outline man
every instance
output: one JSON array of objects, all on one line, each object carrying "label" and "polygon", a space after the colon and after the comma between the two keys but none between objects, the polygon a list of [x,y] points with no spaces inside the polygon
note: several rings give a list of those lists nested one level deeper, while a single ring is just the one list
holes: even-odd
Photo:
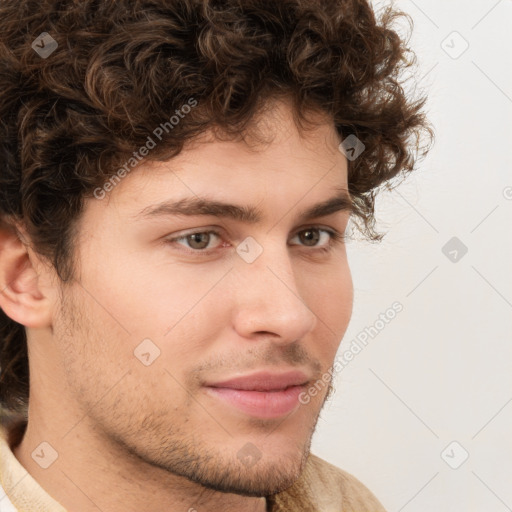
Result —
[{"label": "man", "polygon": [[430,132],[421,110],[425,100],[408,100],[399,84],[399,72],[408,64],[405,44],[390,27],[395,14],[390,8],[378,21],[366,0],[234,0],[6,1],[0,5],[0,214],[0,400],[14,418],[4,422],[0,446],[0,510],[89,512],[176,511],[384,511],[378,499],[355,477],[309,453],[311,440],[322,407],[332,390],[335,355],[351,318],[353,287],[343,238],[351,217],[368,237],[379,239],[372,226],[375,188],[413,168],[421,138]]}]

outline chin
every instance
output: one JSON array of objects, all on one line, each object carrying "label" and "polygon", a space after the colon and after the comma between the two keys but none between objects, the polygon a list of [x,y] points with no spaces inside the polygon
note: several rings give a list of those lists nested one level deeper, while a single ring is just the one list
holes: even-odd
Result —
[{"label": "chin", "polygon": [[[261,457],[256,456],[252,458],[248,457],[242,460],[235,453],[234,457],[238,459],[236,463],[220,458],[217,463],[210,465],[211,461],[202,465],[202,470],[185,475],[191,480],[207,488],[218,492],[229,493],[250,497],[260,497],[267,496],[281,492],[290,487],[299,477],[306,463],[309,451],[304,449],[291,451],[268,450],[269,457],[261,453]],[[255,446],[248,442],[244,447],[246,453],[250,453]]]},{"label": "chin", "polygon": [[279,493],[290,487],[299,477],[302,469],[299,465],[287,471],[272,463],[249,476],[245,477],[233,468],[234,472],[223,479],[219,481],[196,481],[202,486],[218,492],[229,493],[250,497],[263,497]]}]

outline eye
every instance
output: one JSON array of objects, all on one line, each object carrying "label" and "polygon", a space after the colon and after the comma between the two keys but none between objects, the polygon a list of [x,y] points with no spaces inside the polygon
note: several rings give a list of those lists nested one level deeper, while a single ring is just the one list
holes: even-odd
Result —
[{"label": "eye", "polygon": [[169,242],[177,242],[187,247],[196,251],[200,251],[215,248],[210,246],[210,243],[214,237],[220,238],[219,234],[213,231],[206,231],[204,232],[197,232],[188,234],[175,238],[169,239]]},{"label": "eye", "polygon": [[322,247],[320,248],[328,247],[332,241],[336,242],[342,239],[343,235],[335,231],[316,227],[310,227],[297,233],[292,239],[298,238],[301,245],[308,247]]},{"label": "eye", "polygon": [[[165,243],[174,244],[178,244],[189,250],[190,253],[201,254],[209,254],[223,246],[228,247],[230,246],[229,242],[222,242],[222,235],[218,231],[211,230],[186,233],[175,237],[167,238]],[[328,251],[332,249],[335,244],[340,242],[344,239],[344,235],[334,230],[314,226],[302,230],[296,233],[291,239],[290,245],[297,245],[305,247],[309,247],[315,250]],[[298,243],[293,241],[298,239]],[[214,243],[217,238],[217,244]]]}]

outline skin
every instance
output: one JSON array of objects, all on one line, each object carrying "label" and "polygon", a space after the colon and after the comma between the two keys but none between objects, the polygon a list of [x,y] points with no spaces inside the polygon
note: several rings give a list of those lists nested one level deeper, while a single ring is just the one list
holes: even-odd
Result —
[{"label": "skin", "polygon": [[[340,140],[331,121],[321,118],[317,127],[301,134],[294,123],[289,105],[281,102],[260,119],[261,132],[272,135],[270,143],[249,147],[243,142],[222,142],[207,133],[169,162],[145,162],[127,175],[104,200],[87,199],[80,223],[75,255],[76,279],[64,286],[50,267],[25,243],[3,228],[0,262],[0,305],[8,315],[27,327],[31,380],[28,427],[22,442],[14,450],[15,456],[48,493],[71,512],[200,511],[266,511],[266,495],[284,490],[297,479],[304,467],[319,414],[332,387],[324,386],[307,405],[298,405],[291,414],[275,419],[260,419],[248,415],[207,394],[201,384],[262,370],[302,369],[315,381],[330,369],[352,314],[353,288],[344,242],[333,243],[330,252],[320,253],[318,246],[329,246],[329,236],[321,230],[317,246],[310,246],[297,234],[314,225],[344,233],[351,213],[343,210],[320,218],[299,219],[299,212],[334,196],[336,187],[347,189],[347,160],[338,149]],[[168,199],[176,200],[196,195],[260,209],[264,218],[255,224],[209,216],[169,216],[133,221],[138,212]],[[192,253],[199,247],[185,240],[165,242],[166,238],[215,228],[221,236],[209,238],[210,255]],[[45,440],[59,453],[56,462],[43,470],[30,455]],[[237,254],[236,246],[251,235],[264,250],[254,262],[248,263]],[[160,349],[160,356],[147,367],[134,355],[134,350],[147,337]],[[243,465],[237,455],[250,442],[262,456],[252,465]]]}]

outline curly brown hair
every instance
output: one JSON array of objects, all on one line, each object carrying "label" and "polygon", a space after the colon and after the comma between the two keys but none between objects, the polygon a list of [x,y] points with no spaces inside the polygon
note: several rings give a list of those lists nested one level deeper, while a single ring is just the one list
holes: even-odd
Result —
[{"label": "curly brown hair", "polygon": [[[415,99],[404,91],[404,70],[415,64],[415,56],[393,25],[398,19],[413,20],[390,5],[377,16],[367,0],[47,0],[2,0],[0,10],[0,222],[24,225],[33,249],[53,266],[64,283],[73,278],[73,253],[77,225],[84,199],[93,195],[158,127],[172,116],[180,106],[197,102],[172,129],[161,130],[161,142],[151,151],[151,160],[167,160],[178,154],[187,142],[211,128],[229,140],[244,140],[269,99],[290,99],[298,128],[305,129],[312,111],[329,115],[342,138],[352,134],[363,142],[366,150],[355,160],[349,161],[348,184],[355,208],[356,227],[372,242],[383,238],[375,229],[374,209],[376,192],[381,185],[390,188],[391,180],[412,171],[416,161],[427,153],[434,135],[424,113],[425,95]],[[14,411],[26,411],[29,395],[29,370],[25,327],[13,321],[0,308],[0,403]],[[43,54],[37,48],[55,51]]]}]

